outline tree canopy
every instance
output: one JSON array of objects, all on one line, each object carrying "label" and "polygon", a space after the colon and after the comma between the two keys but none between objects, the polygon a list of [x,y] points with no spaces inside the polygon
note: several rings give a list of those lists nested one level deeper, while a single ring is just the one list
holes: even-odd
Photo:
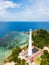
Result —
[{"label": "tree canopy", "polygon": [[39,30],[33,31],[32,34],[32,38],[34,41],[33,45],[37,47],[42,49],[44,46],[49,46],[49,32],[47,30],[41,29]]}]

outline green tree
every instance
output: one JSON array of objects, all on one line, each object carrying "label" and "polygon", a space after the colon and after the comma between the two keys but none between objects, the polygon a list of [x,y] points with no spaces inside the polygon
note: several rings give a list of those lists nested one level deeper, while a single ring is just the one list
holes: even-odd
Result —
[{"label": "green tree", "polygon": [[41,57],[41,64],[39,65],[49,65],[49,54],[47,50],[45,50],[44,49],[43,54]]}]

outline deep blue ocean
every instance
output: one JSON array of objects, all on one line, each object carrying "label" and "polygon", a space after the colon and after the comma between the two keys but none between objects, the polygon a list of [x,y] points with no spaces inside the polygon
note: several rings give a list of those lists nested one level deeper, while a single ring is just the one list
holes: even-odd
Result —
[{"label": "deep blue ocean", "polygon": [[26,32],[24,31],[29,31],[30,27],[32,30],[41,29],[41,28],[44,29],[49,30],[49,22],[0,22],[0,37],[1,37],[5,34],[9,32],[15,31],[24,32],[22,31]]}]

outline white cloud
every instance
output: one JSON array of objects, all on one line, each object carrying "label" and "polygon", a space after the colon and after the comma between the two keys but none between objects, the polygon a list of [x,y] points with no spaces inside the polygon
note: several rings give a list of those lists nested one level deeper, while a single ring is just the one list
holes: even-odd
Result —
[{"label": "white cloud", "polygon": [[[24,10],[18,12],[16,12],[15,13],[13,12],[13,13],[8,13],[7,10],[6,10],[7,8],[19,8],[21,6],[21,4],[17,4],[12,2],[12,1],[4,1],[4,2],[2,2],[0,5],[1,7],[0,7],[0,12],[1,12],[0,14],[3,15],[4,14],[3,18],[4,20],[6,19],[6,20],[13,20],[13,21],[16,21],[19,20],[19,21],[26,20],[26,21],[46,21],[46,20],[49,21],[49,0],[37,0],[33,3],[33,1],[32,0],[29,0],[31,4],[29,5],[28,4],[23,6],[25,6]],[[21,8],[20,9],[21,9]],[[4,18],[5,18],[5,19]]]},{"label": "white cloud", "polygon": [[33,5],[29,8],[32,10],[32,14],[30,20],[28,17],[29,20],[38,21],[43,21],[41,20],[45,21],[47,20],[48,22],[49,20],[49,3],[48,5],[49,1],[49,0],[37,0],[34,5]]},{"label": "white cloud", "polygon": [[20,14],[22,18],[28,19],[32,14],[32,11],[29,9],[27,9],[25,10],[20,13],[18,14]]},{"label": "white cloud", "polygon": [[22,5],[21,4],[17,4],[12,2],[13,1],[2,1],[4,2],[0,2],[0,8],[18,8]]},{"label": "white cloud", "polygon": [[[47,4],[49,1],[49,0],[45,1],[46,0],[37,0],[34,5],[33,3],[27,8],[29,9],[25,8],[27,9],[23,11],[24,12],[19,13],[18,18],[15,20],[19,19],[17,20],[22,20],[35,21],[47,21],[45,20],[49,21],[49,6]],[[30,0],[30,1],[31,1],[32,0]]]},{"label": "white cloud", "polygon": [[21,4],[17,4],[12,2],[13,1],[0,1],[0,14],[1,16],[5,14],[7,14],[7,10],[5,9],[10,8],[18,8],[22,5]]}]

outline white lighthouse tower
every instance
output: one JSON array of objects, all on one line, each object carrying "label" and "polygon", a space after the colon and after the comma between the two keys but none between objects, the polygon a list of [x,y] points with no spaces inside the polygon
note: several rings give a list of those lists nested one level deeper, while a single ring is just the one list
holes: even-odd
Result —
[{"label": "white lighthouse tower", "polygon": [[28,56],[31,56],[32,54],[32,30],[30,28],[29,35],[29,41],[28,52]]}]

